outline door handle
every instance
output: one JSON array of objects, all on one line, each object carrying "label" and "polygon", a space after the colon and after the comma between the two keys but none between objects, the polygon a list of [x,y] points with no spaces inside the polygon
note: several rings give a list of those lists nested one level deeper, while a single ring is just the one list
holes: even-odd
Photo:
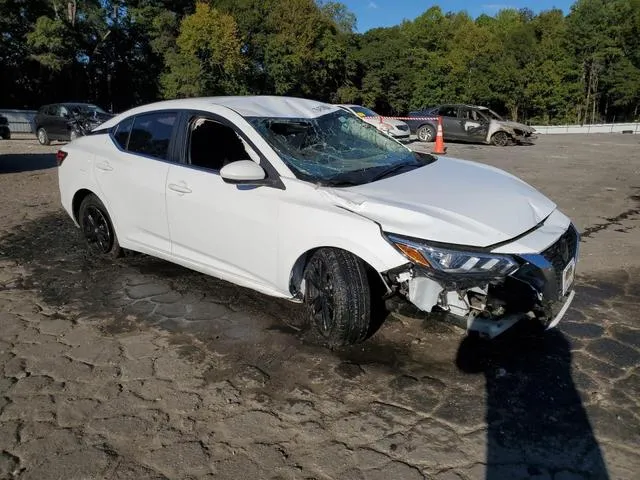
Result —
[{"label": "door handle", "polygon": [[172,183],[167,186],[170,190],[183,194],[190,193],[193,191],[189,188],[188,188],[184,182],[179,183],[181,184],[176,184]]},{"label": "door handle", "polygon": [[107,162],[101,162],[96,165],[97,170],[98,169],[104,171],[112,171],[113,169],[113,167]]}]

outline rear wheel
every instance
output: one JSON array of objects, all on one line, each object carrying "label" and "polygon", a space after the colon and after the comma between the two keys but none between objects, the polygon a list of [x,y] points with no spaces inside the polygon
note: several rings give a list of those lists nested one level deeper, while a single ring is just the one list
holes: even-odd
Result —
[{"label": "rear wheel", "polygon": [[317,251],[311,256],[304,272],[304,300],[308,322],[323,343],[333,346],[338,346],[359,343],[366,339],[371,323],[371,293],[366,270],[362,261],[344,250],[329,248],[324,248]]},{"label": "rear wheel", "polygon": [[122,250],[119,244],[113,225],[105,207],[95,195],[91,194],[84,198],[80,206],[79,211],[78,219],[88,246],[90,253],[97,256],[103,256],[115,258],[122,255]]},{"label": "rear wheel", "polygon": [[11,132],[8,130],[2,134],[2,138],[5,140],[9,140],[11,137]]},{"label": "rear wheel", "polygon": [[507,133],[502,131],[497,131],[499,132],[494,133],[491,138],[491,142],[493,145],[500,146],[507,146],[509,143],[510,139]]},{"label": "rear wheel", "polygon": [[40,127],[37,131],[37,136],[38,140],[41,145],[48,145],[50,144],[50,140],[46,131],[43,127]]},{"label": "rear wheel", "polygon": [[423,142],[431,142],[434,140],[436,133],[434,127],[430,125],[423,125],[418,129],[416,133],[419,140]]}]

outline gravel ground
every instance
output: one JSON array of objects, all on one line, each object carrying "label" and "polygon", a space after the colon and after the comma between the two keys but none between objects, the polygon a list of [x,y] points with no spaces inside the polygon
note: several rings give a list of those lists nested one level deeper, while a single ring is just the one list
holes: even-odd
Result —
[{"label": "gravel ground", "polygon": [[[139,254],[112,263],[87,257],[78,231],[60,207],[54,155],[57,146],[43,147],[27,137],[0,143],[0,478],[41,479],[356,479],[633,479],[640,470],[640,258],[640,137],[623,135],[543,136],[535,146],[502,148],[448,143],[448,155],[485,162],[515,173],[547,194],[574,219],[583,235],[575,306],[558,328],[543,335],[519,329],[486,348],[464,339],[460,329],[422,316],[391,313],[374,337],[361,346],[332,351],[309,344],[295,330],[301,312],[296,306]],[[415,143],[416,150],[430,147]]]}]

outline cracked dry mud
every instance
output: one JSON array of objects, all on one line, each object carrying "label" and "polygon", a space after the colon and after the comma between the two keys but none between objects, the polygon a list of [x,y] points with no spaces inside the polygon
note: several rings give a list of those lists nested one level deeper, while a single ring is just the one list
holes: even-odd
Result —
[{"label": "cracked dry mud", "polygon": [[[0,216],[0,470],[0,478],[41,479],[385,479],[633,479],[640,470],[640,263],[634,258],[615,258],[606,266],[596,260],[604,248],[633,249],[639,246],[638,218],[632,215],[616,220],[617,225],[593,230],[582,245],[583,263],[575,306],[558,329],[542,334],[522,327],[489,346],[466,340],[454,326],[393,313],[374,337],[361,346],[333,351],[307,343],[298,332],[300,308],[142,255],[131,255],[115,263],[87,258],[78,232],[59,207],[55,172],[49,150],[35,146],[33,141],[19,140],[1,144],[0,153]],[[640,163],[637,152],[635,162],[616,184],[616,201],[586,205],[571,199],[559,206],[576,218],[582,231],[606,221],[583,222],[595,215],[606,220],[634,207],[632,178]],[[509,169],[510,156],[529,157],[527,168],[546,162],[545,150],[576,141],[569,137],[542,139],[536,149],[449,146],[483,162],[497,154],[497,165]],[[593,184],[610,181],[594,175]]]}]

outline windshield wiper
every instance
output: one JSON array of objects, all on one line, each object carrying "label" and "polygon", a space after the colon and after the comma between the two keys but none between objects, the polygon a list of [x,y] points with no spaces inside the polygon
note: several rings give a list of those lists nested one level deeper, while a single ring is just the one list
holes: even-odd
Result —
[{"label": "windshield wiper", "polygon": [[419,164],[409,163],[401,163],[399,164],[393,165],[383,170],[369,179],[369,182],[373,182],[382,179],[400,171],[408,167],[413,167],[417,168],[423,165]]},{"label": "windshield wiper", "polygon": [[318,182],[319,185],[332,187],[351,186],[356,186],[361,184],[361,182],[359,182],[348,180],[325,180]]}]

